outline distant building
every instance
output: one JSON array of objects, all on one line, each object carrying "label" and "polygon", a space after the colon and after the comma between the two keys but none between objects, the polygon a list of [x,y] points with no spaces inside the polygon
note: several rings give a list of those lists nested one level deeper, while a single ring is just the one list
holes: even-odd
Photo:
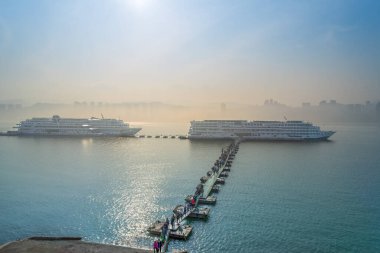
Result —
[{"label": "distant building", "polygon": [[11,110],[18,109],[22,109],[22,105],[20,104],[7,104],[3,103],[5,104],[0,104],[0,110]]},{"label": "distant building", "polygon": [[363,106],[364,105],[358,104],[348,104],[347,107],[351,113],[357,113],[362,112]]},{"label": "distant building", "polygon": [[278,101],[271,99],[267,99],[266,101],[265,99],[264,105],[279,105]]},{"label": "distant building", "polygon": [[302,107],[310,107],[311,105],[311,103],[309,102],[303,102],[302,105]]}]

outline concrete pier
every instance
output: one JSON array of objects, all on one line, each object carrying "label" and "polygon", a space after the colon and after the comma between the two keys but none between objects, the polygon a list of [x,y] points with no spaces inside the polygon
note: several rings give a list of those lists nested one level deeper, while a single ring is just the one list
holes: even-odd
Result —
[{"label": "concrete pier", "polygon": [[142,253],[153,252],[153,250],[147,249],[139,249],[120,246],[111,245],[88,242],[83,241],[79,238],[75,239],[68,237],[34,237],[8,243],[0,246],[0,253]]}]

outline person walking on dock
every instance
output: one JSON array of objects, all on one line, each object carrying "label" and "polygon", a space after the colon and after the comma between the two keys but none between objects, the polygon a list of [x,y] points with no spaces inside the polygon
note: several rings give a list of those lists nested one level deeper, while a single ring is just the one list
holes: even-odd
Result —
[{"label": "person walking on dock", "polygon": [[174,230],[175,230],[175,226],[174,228],[176,218],[177,218],[175,214],[173,214],[171,218],[171,229]]},{"label": "person walking on dock", "polygon": [[156,239],[153,244],[154,253],[158,253],[159,247],[158,246],[158,242]]},{"label": "person walking on dock", "polygon": [[196,200],[195,202],[195,197],[192,197],[191,201],[191,205],[194,206],[195,206]]},{"label": "person walking on dock", "polygon": [[158,247],[157,252],[161,252],[162,247],[162,243],[163,244],[161,240],[158,240]]}]

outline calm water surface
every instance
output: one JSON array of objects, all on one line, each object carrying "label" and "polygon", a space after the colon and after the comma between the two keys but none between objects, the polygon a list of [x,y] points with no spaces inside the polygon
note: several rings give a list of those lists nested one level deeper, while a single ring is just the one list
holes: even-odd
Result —
[{"label": "calm water surface", "polygon": [[[0,137],[0,243],[35,235],[68,236],[82,236],[85,240],[120,245],[149,248],[154,238],[145,232],[150,223],[169,215],[176,204],[182,203],[185,196],[194,192],[200,177],[207,172],[227,142],[195,142],[173,139],[101,138],[40,138]],[[218,202],[212,209],[208,221],[190,221],[194,228],[188,242],[172,241],[169,248],[184,249],[195,252],[380,252],[380,125],[331,125],[324,127],[338,131],[330,142],[308,143],[243,143],[233,165],[231,173],[218,196]],[[189,124],[172,124],[140,123],[144,128],[143,134],[185,134]]]}]

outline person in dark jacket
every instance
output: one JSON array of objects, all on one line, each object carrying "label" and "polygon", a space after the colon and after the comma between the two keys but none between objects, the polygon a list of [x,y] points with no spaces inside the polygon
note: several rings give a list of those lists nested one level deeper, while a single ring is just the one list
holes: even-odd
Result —
[{"label": "person in dark jacket", "polygon": [[163,245],[163,242],[160,240],[158,240],[158,245],[159,251],[160,253]]}]

